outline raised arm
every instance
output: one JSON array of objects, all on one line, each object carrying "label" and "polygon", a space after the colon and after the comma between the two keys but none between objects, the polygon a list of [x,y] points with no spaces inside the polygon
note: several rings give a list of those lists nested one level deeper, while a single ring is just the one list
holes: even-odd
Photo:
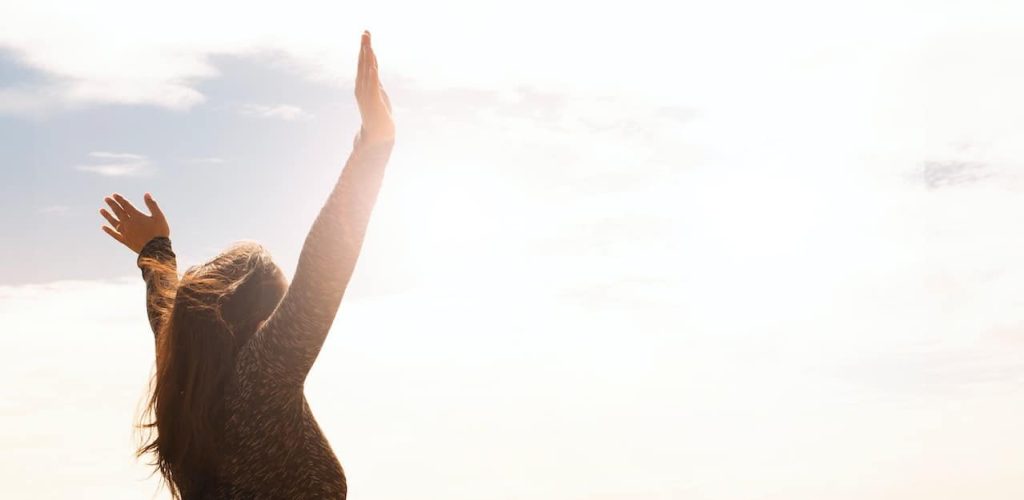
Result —
[{"label": "raised arm", "polygon": [[362,119],[362,127],[355,140],[353,150],[331,193],[307,235],[291,285],[275,311],[251,340],[250,348],[261,369],[273,371],[268,378],[295,387],[301,386],[320,350],[337,312],[357,261],[394,141],[394,128],[388,99],[379,81],[376,59],[373,53],[368,32],[363,32],[355,92]]},{"label": "raised arm", "polygon": [[138,210],[126,198],[116,193],[104,199],[110,210],[101,209],[100,213],[110,225],[101,227],[110,236],[127,247],[138,255],[136,262],[141,271],[147,286],[147,313],[155,338],[163,325],[165,313],[169,311],[178,282],[175,255],[171,247],[169,225],[160,207],[149,193],[145,194],[144,201],[152,215],[147,215]]},{"label": "raised arm", "polygon": [[178,278],[176,264],[176,257],[172,249],[170,239],[166,237],[155,237],[146,244],[140,252],[137,261],[146,285],[146,295],[147,313],[155,338],[158,336],[173,305],[174,295],[178,286]]}]

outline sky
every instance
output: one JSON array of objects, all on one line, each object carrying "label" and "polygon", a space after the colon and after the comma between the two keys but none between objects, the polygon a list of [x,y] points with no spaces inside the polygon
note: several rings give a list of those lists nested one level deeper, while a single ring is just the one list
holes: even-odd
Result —
[{"label": "sky", "polygon": [[309,403],[346,470],[352,498],[609,500],[1016,499],[1023,497],[1024,348],[1024,170],[1024,5],[1011,1],[666,2],[291,2],[273,7],[244,2],[0,2],[0,367],[0,480],[13,498],[168,498],[143,461],[135,460],[132,425],[154,363],[141,282],[132,254],[100,231],[102,197],[116,191],[135,201],[151,191],[167,215],[180,268],[205,261],[237,239],[260,240],[290,276],[306,232],[345,162],[359,124],[352,89],[361,30],[370,29],[395,116],[398,137],[360,261],[335,324],[306,386]]}]

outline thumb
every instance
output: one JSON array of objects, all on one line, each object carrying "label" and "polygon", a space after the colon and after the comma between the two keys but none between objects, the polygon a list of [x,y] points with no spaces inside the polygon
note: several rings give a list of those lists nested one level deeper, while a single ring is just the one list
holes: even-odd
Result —
[{"label": "thumb", "polygon": [[144,201],[151,213],[155,217],[164,218],[164,215],[162,211],[159,206],[150,193],[146,193],[144,196]]}]

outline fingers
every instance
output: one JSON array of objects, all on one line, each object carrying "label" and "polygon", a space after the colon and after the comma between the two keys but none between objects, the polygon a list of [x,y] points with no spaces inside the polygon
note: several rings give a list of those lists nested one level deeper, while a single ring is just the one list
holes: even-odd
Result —
[{"label": "fingers", "polygon": [[146,205],[153,217],[156,217],[162,219],[166,219],[161,209],[150,193],[145,193],[144,197],[144,201]]},{"label": "fingers", "polygon": [[369,61],[368,62],[368,79],[367,77],[368,90],[372,91],[371,95],[376,95],[382,87],[379,76],[379,68],[376,56],[372,46],[372,40],[371,42],[368,35],[367,37],[367,52]]},{"label": "fingers", "polygon": [[129,215],[125,210],[117,201],[110,197],[107,197],[103,199],[111,209],[116,217],[120,220],[125,220],[131,217]]},{"label": "fingers", "polygon": [[[380,80],[379,67],[377,59],[371,43],[368,40],[367,47],[371,62],[371,80],[373,84],[373,88],[379,92],[379,95],[383,101],[389,113],[392,111],[391,102]],[[367,33],[367,39],[369,40],[368,31]]]},{"label": "fingers", "polygon": [[115,228],[119,226],[120,222],[115,218],[105,209],[100,209],[100,214],[109,222],[111,226]]},{"label": "fingers", "polygon": [[108,226],[105,225],[101,227],[104,231],[114,239],[123,244],[127,245],[123,237],[115,230]]},{"label": "fingers", "polygon": [[112,196],[122,207],[129,215],[129,217],[135,217],[143,214],[126,199],[121,195],[116,193]]},{"label": "fingers", "polygon": [[365,30],[361,38],[361,42],[360,51],[358,59],[356,80],[355,83],[355,92],[357,97],[361,97],[366,87],[365,84],[365,80],[368,72],[366,67],[368,62],[367,51],[369,44],[369,34]]},{"label": "fingers", "polygon": [[378,62],[374,51],[373,50],[371,41],[370,40],[369,33],[368,31],[366,36],[367,42],[367,49],[369,60],[369,65],[371,80],[371,82],[380,84],[379,83]]},{"label": "fingers", "polygon": [[375,53],[372,46],[372,39],[369,31],[364,31],[362,35],[359,68],[357,76],[355,93],[362,112],[371,109],[364,106],[371,106],[379,100],[383,102],[387,111],[391,113],[391,103],[380,81],[379,72],[379,67]]},{"label": "fingers", "polygon": [[378,90],[380,86],[378,63],[372,45],[372,41],[369,31],[364,31],[361,44],[359,70],[356,83],[356,93],[358,98],[365,99],[373,99],[379,95]]}]

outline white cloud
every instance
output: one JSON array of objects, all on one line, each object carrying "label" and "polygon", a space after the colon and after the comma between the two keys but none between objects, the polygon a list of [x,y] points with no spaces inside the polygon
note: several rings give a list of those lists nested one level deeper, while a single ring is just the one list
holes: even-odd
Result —
[{"label": "white cloud", "polygon": [[89,157],[104,159],[124,160],[139,161],[146,160],[146,156],[129,153],[120,153],[104,152],[93,152],[89,153]]},{"label": "white cloud", "polygon": [[64,92],[58,86],[41,86],[33,88],[16,87],[12,88],[0,88],[0,114],[5,114],[39,119],[46,116],[65,104]]},{"label": "white cloud", "polygon": [[143,175],[151,173],[154,169],[149,159],[143,155],[127,153],[93,152],[88,155],[95,159],[93,163],[77,165],[75,169],[110,177]]},{"label": "white cloud", "polygon": [[[694,495],[711,499],[762,497],[791,500],[883,498],[956,500],[970,496],[1008,500],[1021,493],[1019,451],[1020,371],[1006,370],[1014,356],[999,337],[977,338],[972,327],[1021,317],[1006,292],[1019,282],[1019,272],[1007,276],[1001,285],[966,289],[954,308],[942,306],[950,289],[920,280],[931,272],[925,264],[900,274],[884,268],[890,288],[878,289],[873,278],[849,281],[846,267],[856,268],[864,247],[821,257],[849,263],[812,282],[785,283],[786,271],[715,254],[715,242],[706,231],[691,233],[693,256],[653,249],[646,236],[632,246],[609,247],[636,266],[601,269],[616,260],[603,254],[507,258],[483,272],[476,262],[451,265],[461,254],[431,264],[451,270],[449,282],[428,282],[403,292],[352,300],[377,277],[365,261],[305,388],[313,409],[355,483],[378,498],[479,499],[498,485],[511,496],[546,499],[613,497],[646,500]],[[140,278],[124,281],[70,282],[0,288],[0,315],[8,335],[0,359],[8,372],[6,427],[19,433],[0,436],[0,476],[9,491],[51,495],[132,497],[156,487],[143,464],[130,458],[129,426],[152,367],[152,342],[142,307]],[[80,449],[94,449],[92,465],[54,464],[51,459]],[[584,299],[564,291],[583,288],[592,293]],[[644,279],[646,273],[663,278],[660,284]],[[509,480],[509,471],[532,481]],[[393,482],[396,470],[410,481]],[[500,449],[482,464],[478,457]],[[606,206],[608,214],[628,207]]]},{"label": "white cloud", "polygon": [[[833,91],[851,103],[880,88],[869,84],[921,63],[943,66],[942,61],[921,58],[941,37],[963,48],[951,53],[955,61],[967,54],[982,54],[958,76],[950,63],[932,80],[925,72],[901,81],[925,90],[916,99],[929,101],[958,86],[1000,71],[1007,89],[1021,73],[1016,65],[996,63],[1012,58],[1021,36],[1012,20],[1021,17],[1019,4],[986,5],[964,0],[942,3],[911,1],[894,8],[890,2],[875,0],[836,12],[804,0],[786,0],[769,8],[757,2],[728,2],[688,6],[686,16],[671,15],[663,1],[635,1],[629,11],[588,5],[591,23],[575,23],[582,3],[529,0],[517,9],[497,9],[462,0],[426,3],[402,2],[356,5],[322,1],[303,1],[281,5],[233,1],[209,3],[190,0],[173,9],[158,10],[120,0],[90,1],[90,9],[76,9],[59,0],[39,0],[28,3],[6,2],[0,6],[0,46],[12,48],[22,62],[61,81],[56,98],[65,103],[94,104],[104,102],[153,105],[183,110],[203,100],[197,84],[218,74],[208,60],[214,54],[256,55],[271,52],[290,58],[294,69],[312,78],[345,83],[352,82],[360,30],[368,28],[376,33],[384,76],[433,87],[507,88],[526,83],[548,90],[642,95],[668,105],[724,106],[815,99]],[[475,23],[422,22],[441,18],[448,11],[475,18]],[[802,86],[829,73],[843,77],[827,86]],[[801,12],[816,22],[803,23],[785,12]],[[572,24],[572,37],[552,38]],[[739,9],[749,14],[743,21],[734,16]],[[244,11],[247,23],[233,22]],[[110,30],[111,20],[116,19],[120,29]],[[959,20],[954,30],[947,19]]]},{"label": "white cloud", "polygon": [[195,164],[220,165],[219,164],[227,163],[225,159],[218,157],[199,157],[197,158],[192,158],[188,160],[187,159],[188,163]]},{"label": "white cloud", "polygon": [[139,175],[145,165],[141,163],[118,163],[114,164],[79,165],[74,168],[83,171],[92,172],[104,176],[112,177],[125,176],[130,176]]},{"label": "white cloud", "polygon": [[63,205],[53,205],[49,206],[43,207],[37,211],[42,214],[59,215],[66,215],[70,209],[70,207]]},{"label": "white cloud", "polygon": [[270,106],[255,104],[246,104],[239,107],[239,111],[245,115],[258,117],[279,119],[287,121],[293,121],[311,118],[311,114],[296,106],[283,104]]}]

